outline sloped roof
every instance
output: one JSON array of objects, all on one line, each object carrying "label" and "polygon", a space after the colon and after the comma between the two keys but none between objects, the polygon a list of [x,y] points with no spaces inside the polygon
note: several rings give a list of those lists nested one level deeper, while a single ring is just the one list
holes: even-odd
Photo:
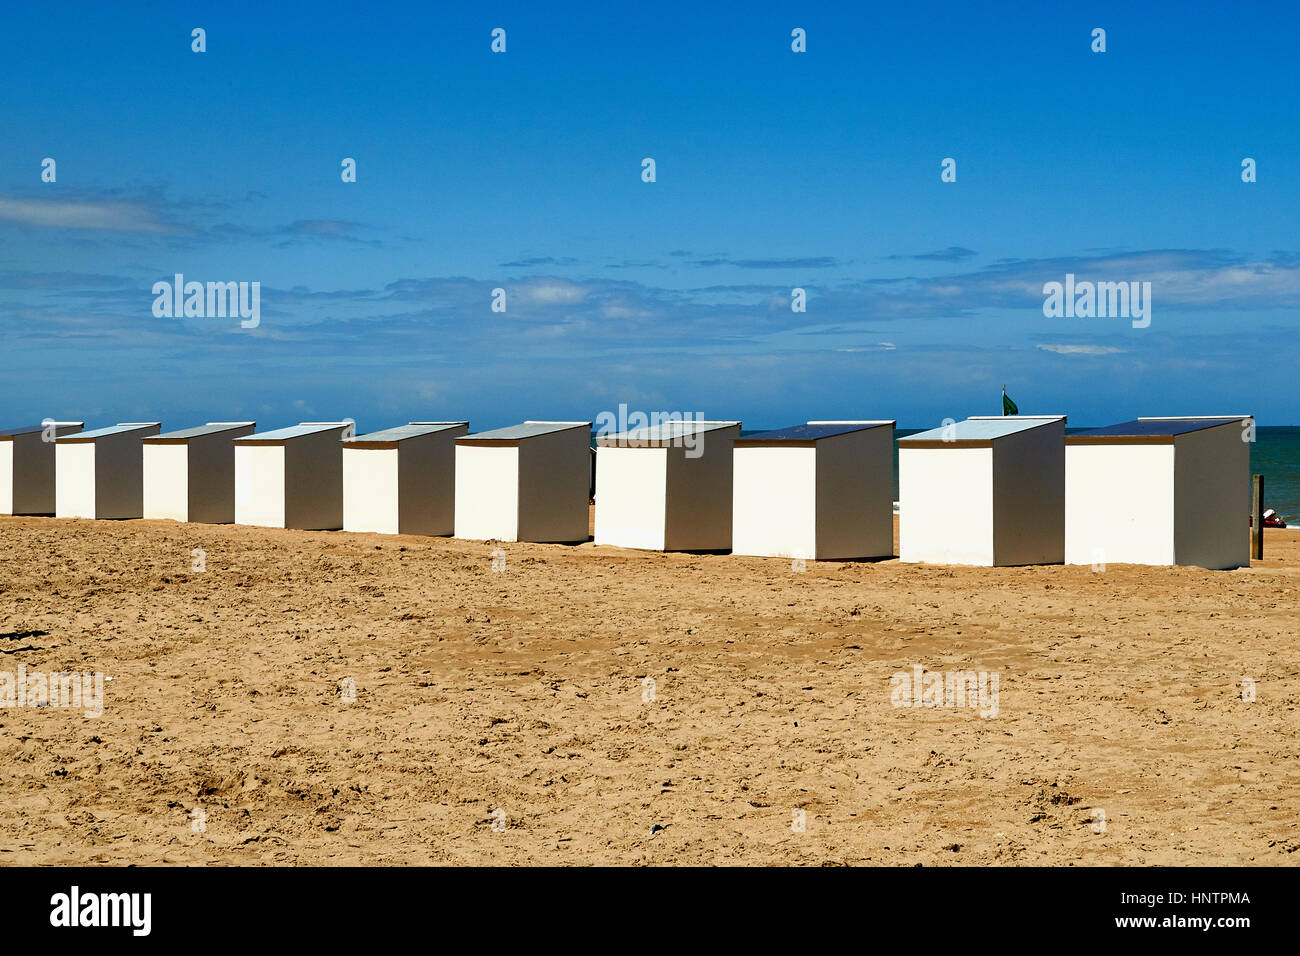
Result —
[{"label": "sloped roof", "polygon": [[242,427],[255,426],[255,422],[222,422],[220,423],[211,423],[173,431],[149,437],[146,441],[171,441],[184,440],[234,430]]},{"label": "sloped roof", "polygon": [[457,441],[516,441],[576,428],[585,428],[589,433],[591,426],[591,422],[552,422],[528,421],[520,424],[473,434],[461,437]]},{"label": "sloped roof", "polygon": [[1246,416],[1226,416],[1222,417],[1187,418],[1144,418],[1076,433],[1067,437],[1067,442],[1077,444],[1102,443],[1108,440],[1139,439],[1157,440],[1162,439],[1171,440],[1179,435],[1240,422]]},{"label": "sloped roof", "polygon": [[856,422],[812,422],[745,436],[737,439],[737,444],[805,443],[849,433],[895,424],[895,420],[877,420]]},{"label": "sloped roof", "polygon": [[597,441],[598,446],[623,447],[653,447],[677,441],[691,436],[700,435],[713,431],[740,427],[741,421],[710,421],[684,420],[666,422],[655,425],[632,429],[626,432],[610,435],[598,436]]},{"label": "sloped roof", "polygon": [[333,423],[304,423],[275,430],[250,435],[235,439],[235,443],[254,443],[283,441],[336,429],[342,428],[347,423],[341,422]]},{"label": "sloped roof", "polygon": [[160,427],[160,422],[136,422],[134,423],[124,423],[57,437],[55,442],[79,442],[128,433],[152,427]]},{"label": "sloped roof", "polygon": [[946,444],[956,444],[966,442],[987,442],[1063,420],[1063,416],[1038,417],[1028,416],[1001,416],[1003,417],[972,418],[898,439],[900,446],[915,443],[942,442]]},{"label": "sloped roof", "polygon": [[373,432],[350,439],[344,439],[345,443],[356,442],[382,442],[391,443],[435,433],[468,426],[468,422],[441,422],[437,423],[427,422],[411,423]]},{"label": "sloped roof", "polygon": [[38,425],[20,426],[0,429],[0,438],[13,437],[43,431],[44,425],[36,424]]}]

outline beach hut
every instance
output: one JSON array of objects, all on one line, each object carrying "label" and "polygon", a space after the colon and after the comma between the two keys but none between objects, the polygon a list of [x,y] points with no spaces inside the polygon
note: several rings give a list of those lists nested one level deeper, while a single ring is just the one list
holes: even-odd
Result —
[{"label": "beach hut", "polygon": [[1111,563],[1198,566],[1211,569],[1228,569],[1249,565],[1250,447],[1246,426],[1253,422],[1249,415],[1172,418],[1146,418],[1066,436],[1066,563],[1104,565]]},{"label": "beach hut", "polygon": [[730,550],[732,542],[733,443],[742,430],[740,421],[672,421],[597,438],[597,467],[599,494],[595,510],[595,544],[654,550],[687,551]]},{"label": "beach hut", "polygon": [[561,542],[587,541],[588,535],[590,422],[558,422],[528,421],[518,425],[457,438],[455,456],[455,535],[461,538],[504,541]]},{"label": "beach hut", "polygon": [[997,566],[1062,563],[1064,559],[1064,416],[1019,416],[975,417],[899,439],[900,539],[900,561]]},{"label": "beach hut", "polygon": [[0,515],[55,515],[55,437],[81,432],[84,422],[47,422],[37,425],[0,429]]},{"label": "beach hut", "polygon": [[235,522],[239,524],[309,530],[329,530],[342,528],[342,435],[353,427],[351,422],[308,422],[297,425],[235,439]]},{"label": "beach hut", "polygon": [[160,422],[119,424],[89,431],[82,431],[55,439],[55,513],[58,518],[73,517],[108,519],[141,518],[143,509],[142,439],[159,433]]},{"label": "beach hut", "polygon": [[738,554],[826,560],[887,556],[893,555],[893,420],[817,421],[736,439],[734,461],[733,551]]},{"label": "beach hut", "polygon": [[343,528],[347,531],[433,535],[451,535],[454,529],[455,460],[455,439],[468,433],[468,422],[415,422],[343,440]]},{"label": "beach hut", "polygon": [[213,523],[232,523],[235,519],[235,458],[234,439],[254,433],[255,422],[211,422],[200,426],[164,433],[143,439],[143,517],[150,519],[170,519],[179,521]]}]

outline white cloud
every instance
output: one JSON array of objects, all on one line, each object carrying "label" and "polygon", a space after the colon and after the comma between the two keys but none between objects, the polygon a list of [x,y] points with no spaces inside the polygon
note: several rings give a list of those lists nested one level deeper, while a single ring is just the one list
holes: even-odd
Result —
[{"label": "white cloud", "polygon": [[897,347],[894,343],[881,341],[872,346],[844,347],[836,349],[836,351],[848,353],[865,352],[894,351]]},{"label": "white cloud", "polygon": [[524,301],[542,305],[571,304],[583,301],[587,296],[588,290],[582,286],[574,283],[555,280],[548,280],[526,284],[515,294]]},{"label": "white cloud", "polygon": [[1093,345],[1067,345],[1037,344],[1036,349],[1064,355],[1103,355],[1121,353],[1127,351],[1116,347]]},{"label": "white cloud", "polygon": [[104,230],[135,232],[171,232],[173,228],[160,220],[154,210],[140,204],[118,201],[66,201],[35,199],[16,199],[0,197],[0,220],[38,227]]}]

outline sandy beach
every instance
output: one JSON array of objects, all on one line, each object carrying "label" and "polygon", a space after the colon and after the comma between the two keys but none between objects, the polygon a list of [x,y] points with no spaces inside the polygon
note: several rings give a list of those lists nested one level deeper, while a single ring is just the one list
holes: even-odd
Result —
[{"label": "sandy beach", "polygon": [[[1297,589],[1300,585],[1300,531],[1268,530],[1265,561],[1235,572],[1129,566],[992,569],[901,565],[898,561],[810,563],[800,572],[788,560],[635,552],[584,545],[500,545],[475,541],[161,523],[0,517],[0,670],[104,672],[103,716],[58,707],[0,709],[0,864],[729,864],[1012,865],[1289,864],[1300,862],[1300,747]],[[892,706],[891,674],[972,669],[999,675],[997,716],[966,708]],[[1242,700],[1243,678],[1255,681],[1256,700]],[[201,548],[206,570],[191,570]]]}]

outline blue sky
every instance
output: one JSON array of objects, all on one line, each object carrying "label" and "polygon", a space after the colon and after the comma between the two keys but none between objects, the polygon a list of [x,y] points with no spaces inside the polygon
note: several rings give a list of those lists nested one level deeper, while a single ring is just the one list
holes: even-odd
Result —
[{"label": "blue sky", "polygon": [[[1002,382],[1025,412],[1067,412],[1073,425],[1102,424],[1143,415],[1254,412],[1262,424],[1297,424],[1296,350],[1300,295],[1300,124],[1296,123],[1300,10],[1289,4],[718,4],[274,5],[156,5],[13,8],[0,35],[0,350],[6,357],[0,424],[55,418],[162,421],[165,427],[254,417],[262,427],[351,416],[363,432],[410,420],[469,419],[475,431],[528,418],[586,419],[616,408],[694,412],[765,428],[816,418],[896,418],[905,428],[998,411]],[[1095,281],[1151,281],[1152,325],[1136,330],[1126,318],[1044,318],[1042,286],[1070,274]],[[152,285],[178,272],[189,280],[261,282],[261,323],[154,317]],[[340,181],[342,158],[357,159],[357,183]],[[490,52],[492,28],[506,29],[507,53]],[[790,51],[792,28],[807,30],[807,53]],[[790,311],[792,288],[807,289],[807,312]],[[1257,160],[1258,182],[1241,182],[1242,158]],[[192,28],[207,30],[207,53],[191,52]],[[57,182],[40,182],[43,158],[57,160]],[[943,158],[957,160],[957,182],[940,182]],[[1106,29],[1106,53],[1090,51],[1092,28]],[[657,182],[641,181],[642,158],[655,158]],[[490,310],[496,287],[506,289],[507,312]]]}]

